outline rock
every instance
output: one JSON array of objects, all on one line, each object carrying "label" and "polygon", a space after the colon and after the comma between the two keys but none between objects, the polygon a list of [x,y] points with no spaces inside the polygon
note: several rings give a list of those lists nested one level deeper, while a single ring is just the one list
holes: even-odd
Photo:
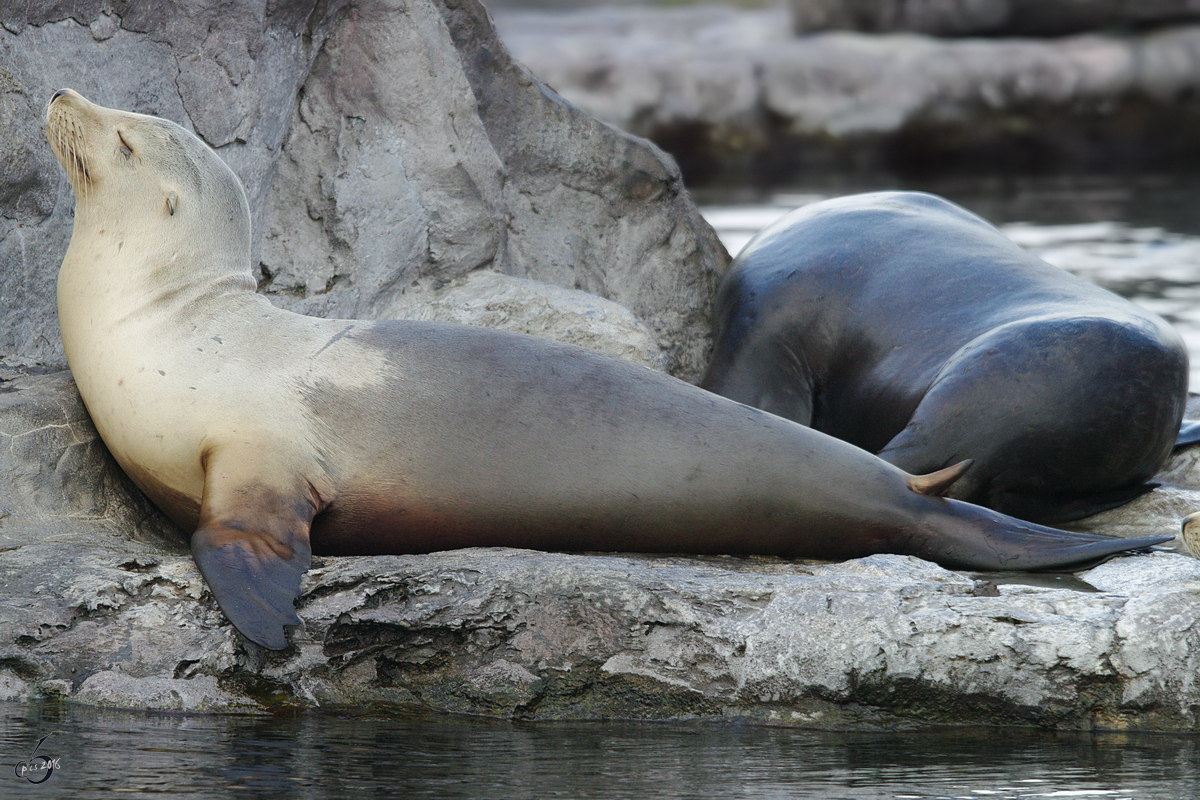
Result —
[{"label": "rock", "polygon": [[[1139,531],[1138,535],[1173,534],[1177,536],[1175,546],[1184,553],[1182,541],[1179,537],[1182,519],[1189,514],[1200,509],[1200,486],[1181,486],[1170,483],[1165,483],[1158,488],[1136,499],[1125,505],[1064,526],[1072,529],[1118,536],[1131,536],[1133,531]],[[1155,481],[1170,481],[1169,474],[1161,473],[1155,477]],[[1179,463],[1173,460],[1172,465]]]},{"label": "rock", "polygon": [[1161,25],[1200,18],[1200,6],[1191,0],[1157,0],[1153,2],[1129,2],[1123,0],[944,0],[790,0],[794,32],[798,34],[831,29],[855,30],[874,33],[906,31],[942,36],[999,35],[1036,36],[1055,36],[1122,26]]},{"label": "rock", "polygon": [[113,708],[153,708],[168,711],[178,711],[195,713],[214,712],[253,712],[261,709],[260,705],[223,690],[216,678],[209,676],[189,678],[158,678],[152,677],[136,678],[119,671],[111,670],[96,673],[90,676],[71,697],[73,701],[89,705]]},{"label": "rock", "polygon": [[908,33],[877,35],[838,31],[796,38],[789,35],[786,9],[743,11],[720,7],[649,9],[609,8],[558,14],[510,11],[497,14],[499,28],[517,58],[574,104],[604,120],[654,140],[674,154],[691,184],[726,180],[742,185],[759,181],[772,185],[809,170],[944,170],[987,163],[991,169],[1101,169],[1125,166],[1177,168],[1200,157],[1200,25],[1121,34],[1093,33],[1056,39],[939,39]]},{"label": "rock", "polygon": [[508,330],[586,347],[662,371],[666,365],[666,356],[649,330],[625,307],[592,294],[527,279],[515,278],[486,270],[477,270],[447,283],[419,284],[400,296],[394,304],[381,310],[380,317],[430,321],[453,322]]},{"label": "rock", "polygon": [[[1084,728],[1195,730],[1197,617],[1200,612],[1200,560],[1169,552],[1115,559],[1070,581],[952,572],[912,557],[882,555],[835,564],[758,558],[569,555],[505,549],[470,549],[425,555],[317,559],[303,582],[291,649],[269,653],[241,638],[222,616],[176,531],[138,495],[102,448],[66,373],[7,374],[0,396],[0,497],[9,513],[0,525],[0,580],[7,593],[0,610],[0,699],[23,700],[47,696],[108,707],[238,713],[318,708],[363,713],[456,712],[518,719],[741,718],[774,724],[880,728],[928,723],[1023,724]],[[1191,450],[1177,456],[1167,470],[1181,485],[1200,486]]]},{"label": "rock", "polygon": [[627,305],[653,335],[664,366],[682,378],[699,376],[709,342],[709,299],[729,258],[685,192],[675,162],[652,145],[596,121],[563,101],[512,60],[477,0],[294,0],[240,4],[232,14],[216,3],[193,0],[133,7],[105,0],[79,0],[0,9],[0,85],[6,92],[0,107],[0,264],[7,276],[0,315],[0,351],[10,363],[63,363],[54,316],[53,280],[70,236],[70,191],[43,137],[43,108],[54,90],[69,84],[102,104],[165,116],[189,127],[217,149],[246,185],[254,222],[253,262],[262,290],[286,308],[321,316],[374,317],[406,304],[402,296],[411,286],[463,277],[477,268],[587,291]]}]

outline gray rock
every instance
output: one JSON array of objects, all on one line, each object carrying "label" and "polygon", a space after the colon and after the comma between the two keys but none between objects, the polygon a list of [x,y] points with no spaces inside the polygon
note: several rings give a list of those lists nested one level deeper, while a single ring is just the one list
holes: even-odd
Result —
[{"label": "gray rock", "polygon": [[[1028,40],[978,40],[946,41],[902,35],[868,37],[856,34],[832,34],[779,50],[764,59],[763,85],[765,106],[790,120],[793,128],[837,136],[891,133],[918,122],[966,125],[984,110],[999,112],[1032,107],[1063,108],[1081,105],[1096,107],[1132,94],[1163,99],[1175,96],[1181,84],[1197,80],[1200,28],[1126,39],[1087,35],[1047,43]],[[1165,56],[1170,51],[1186,56],[1186,61]]]},{"label": "gray rock", "polygon": [[[883,555],[836,564],[760,559],[555,554],[503,549],[472,549],[416,556],[318,558],[304,580],[290,650],[268,653],[243,640],[224,619],[176,532],[137,494],[103,450],[66,373],[9,374],[0,393],[0,498],[8,512],[0,527],[0,580],[7,593],[0,610],[0,699],[21,700],[48,696],[108,707],[239,713],[295,708],[352,709],[357,713],[454,712],[523,719],[730,717],[801,726],[893,727],[923,723],[1029,723],[1066,727],[1195,730],[1200,561],[1168,552],[1120,558],[1082,574],[1073,582],[955,573],[915,558]],[[1200,485],[1195,459],[1185,450],[1167,469],[1180,484]]]},{"label": "gray rock", "polygon": [[599,8],[571,13],[512,11],[497,14],[497,26],[512,52],[540,78],[589,114],[629,130],[651,130],[677,123],[702,122],[716,125],[755,122],[761,103],[761,87],[755,73],[761,67],[756,51],[792,44],[783,9],[750,12],[714,5],[683,8]]},{"label": "gray rock", "polygon": [[1195,163],[1200,125],[1194,99],[1200,92],[1200,26],[1193,25],[1120,35],[1094,33],[1057,39],[939,39],[908,33],[877,35],[839,31],[796,38],[789,35],[786,9],[608,8],[576,13],[503,12],[497,23],[517,58],[574,104],[604,120],[659,142],[680,160],[689,181],[766,179],[775,181],[811,169],[947,167],[981,163],[1029,168],[1111,168],[1116,164],[1177,167],[1180,162]]},{"label": "gray rock", "polygon": [[790,0],[794,31],[798,34],[831,29],[883,32],[907,31],[942,36],[994,35],[1055,36],[1119,26],[1161,25],[1200,18],[1200,4],[1192,0],[999,0]]},{"label": "gray rock", "polygon": [[381,310],[380,317],[461,323],[513,331],[585,347],[662,371],[666,365],[666,356],[649,330],[625,307],[592,294],[527,279],[515,278],[486,270],[478,270],[446,283],[419,283],[400,296],[394,304]]},{"label": "gray rock", "polygon": [[653,332],[667,368],[683,378],[699,376],[708,344],[708,302],[729,258],[684,191],[676,164],[656,147],[603,124],[567,104],[511,59],[477,0],[295,0],[225,6],[199,0],[129,6],[110,0],[78,1],[0,9],[0,171],[0,266],[7,274],[0,310],[0,351],[10,363],[62,363],[54,316],[54,277],[70,236],[71,193],[44,140],[42,110],[54,90],[68,84],[103,104],[164,116],[189,127],[217,149],[246,185],[255,225],[253,257],[263,290],[283,307],[322,316],[374,317],[400,302],[414,282],[449,281],[479,268],[590,292],[624,304]]}]

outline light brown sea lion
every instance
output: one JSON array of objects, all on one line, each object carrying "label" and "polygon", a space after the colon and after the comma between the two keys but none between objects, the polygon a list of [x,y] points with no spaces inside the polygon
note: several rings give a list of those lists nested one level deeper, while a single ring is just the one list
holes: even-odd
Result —
[{"label": "light brown sea lion", "polygon": [[60,325],[67,358],[97,428],[113,455],[139,487],[191,536],[192,554],[225,614],[246,637],[269,648],[286,647],[284,626],[299,623],[292,604],[311,554],[383,554],[498,545],[555,550],[773,554],[838,559],[888,552],[918,555],[954,568],[1041,569],[1078,566],[1170,538],[1113,539],[1034,526],[970,505],[920,493],[942,491],[962,468],[918,479],[853,446],[650,370],[586,350],[515,334],[448,324],[316,319],[277,309],[258,293],[250,268],[250,215],[241,185],[227,166],[197,138],[172,122],[97,106],[65,89],[50,101],[46,133],[76,192],[75,228],[58,279]]}]

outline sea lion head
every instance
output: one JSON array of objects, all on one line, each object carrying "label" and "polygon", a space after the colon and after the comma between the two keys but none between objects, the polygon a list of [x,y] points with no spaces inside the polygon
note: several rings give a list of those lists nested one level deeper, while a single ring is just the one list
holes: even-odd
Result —
[{"label": "sea lion head", "polygon": [[138,241],[151,250],[157,243],[176,248],[179,241],[204,241],[225,249],[248,265],[250,237],[248,204],[239,180],[215,152],[181,126],[160,118],[101,107],[71,89],[56,91],[47,108],[46,134],[52,149],[65,170],[75,193],[75,221],[77,233],[81,224],[115,233],[136,232]]}]

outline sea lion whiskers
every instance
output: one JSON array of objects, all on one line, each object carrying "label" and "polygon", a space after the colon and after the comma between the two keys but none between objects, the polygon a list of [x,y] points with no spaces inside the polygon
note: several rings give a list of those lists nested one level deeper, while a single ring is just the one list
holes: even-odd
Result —
[{"label": "sea lion whiskers", "polygon": [[86,202],[91,179],[84,130],[76,118],[63,112],[52,105],[48,112],[48,136],[60,156],[59,160],[77,194]]}]

